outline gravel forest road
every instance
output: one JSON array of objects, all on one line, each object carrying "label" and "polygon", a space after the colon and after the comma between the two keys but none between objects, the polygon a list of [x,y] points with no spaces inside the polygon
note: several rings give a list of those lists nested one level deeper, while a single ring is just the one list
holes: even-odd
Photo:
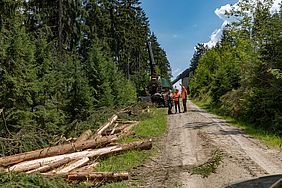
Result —
[{"label": "gravel forest road", "polygon": [[[271,149],[256,139],[246,134],[237,128],[232,127],[225,121],[200,109],[189,101],[188,104],[188,112],[173,114],[168,116],[168,130],[166,135],[160,143],[161,153],[156,159],[152,159],[151,164],[147,165],[147,169],[142,170],[147,172],[145,179],[146,182],[144,187],[170,187],[205,188],[212,188],[223,187],[235,181],[239,181],[255,177],[282,173],[282,153],[276,150]],[[206,177],[192,173],[192,168],[206,163],[217,149],[221,152],[222,158],[215,172]]]}]

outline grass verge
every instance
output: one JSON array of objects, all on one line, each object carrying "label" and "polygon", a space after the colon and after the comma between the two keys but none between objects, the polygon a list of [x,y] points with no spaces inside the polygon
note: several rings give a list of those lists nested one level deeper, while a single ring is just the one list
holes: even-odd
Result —
[{"label": "grass verge", "polygon": [[[228,116],[219,116],[221,117],[225,120],[227,121],[234,126],[239,128],[248,134],[260,140],[269,146],[277,149],[281,151],[282,151],[282,137],[278,135],[268,131],[262,128],[256,127],[254,125],[244,121]],[[202,103],[198,101],[193,100],[193,103],[210,113],[217,115],[221,115],[218,113],[217,114],[217,109],[213,108],[212,106],[207,103]]]}]

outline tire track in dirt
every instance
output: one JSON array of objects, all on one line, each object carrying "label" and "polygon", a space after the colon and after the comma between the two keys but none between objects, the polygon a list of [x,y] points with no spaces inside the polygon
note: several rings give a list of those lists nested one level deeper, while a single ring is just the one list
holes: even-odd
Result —
[{"label": "tire track in dirt", "polygon": [[[256,176],[270,174],[282,174],[282,162],[280,158],[281,156],[281,152],[271,149],[270,149],[263,144],[249,136],[237,128],[230,126],[226,123],[217,117],[203,112],[199,112],[201,115],[209,119],[217,125],[221,129],[220,131],[225,133],[232,141],[229,141],[229,143],[225,143],[227,148],[228,147],[235,145],[238,147],[238,153],[243,153],[247,159],[249,159],[253,162],[257,164],[261,169],[257,169],[257,173],[253,168],[253,174]],[[226,135],[223,139],[218,137],[223,144],[226,139]],[[195,109],[200,110],[198,107],[194,106]]]},{"label": "tire track in dirt", "polygon": [[[235,181],[239,181],[259,176],[270,174],[275,174],[282,173],[282,156],[281,152],[269,148],[255,139],[247,135],[238,129],[231,126],[226,121],[222,120],[215,116],[205,112],[190,102],[188,104],[189,108],[187,113],[173,114],[168,116],[168,128],[167,133],[158,146],[161,151],[159,156],[151,160],[151,162],[143,167],[142,171],[139,175],[143,181],[142,187],[170,187],[205,188],[213,188],[222,187]],[[201,177],[200,175],[192,174],[192,168],[205,163],[211,158],[211,154],[216,148],[223,152],[223,158],[215,172],[206,178]]]}]

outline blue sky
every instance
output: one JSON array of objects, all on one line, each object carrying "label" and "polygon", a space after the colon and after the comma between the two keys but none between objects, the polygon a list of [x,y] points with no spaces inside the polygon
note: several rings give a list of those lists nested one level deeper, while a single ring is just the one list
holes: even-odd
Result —
[{"label": "blue sky", "polygon": [[210,38],[213,32],[221,28],[223,21],[220,17],[214,13],[216,9],[227,4],[233,4],[237,2],[236,0],[141,0],[142,4],[141,5],[146,13],[147,17],[149,18],[151,31],[155,33],[161,46],[166,52],[171,65],[173,76],[175,77],[184,70],[189,67],[190,60],[194,52],[194,48],[197,43],[205,43],[210,41]]}]

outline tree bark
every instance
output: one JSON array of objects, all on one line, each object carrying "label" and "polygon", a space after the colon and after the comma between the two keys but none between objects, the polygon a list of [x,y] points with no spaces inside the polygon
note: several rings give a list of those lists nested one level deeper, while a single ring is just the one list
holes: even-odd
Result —
[{"label": "tree bark", "polygon": [[66,144],[50,147],[37,150],[28,152],[0,158],[0,166],[8,166],[12,164],[14,164],[25,161],[30,160],[48,157],[64,154],[74,152],[91,148],[99,147],[99,146],[107,144],[118,139],[116,135],[110,135],[112,136],[102,137],[98,139],[100,140],[93,139],[85,141],[86,142],[72,143]]},{"label": "tree bark", "polygon": [[108,121],[108,122],[103,125],[96,131],[96,135],[102,135],[103,132],[115,122],[118,118],[118,116],[117,115],[113,115]]},{"label": "tree bark", "polygon": [[38,168],[28,171],[25,173],[30,173],[41,172],[41,173],[45,172],[50,171],[58,167],[70,162],[72,160],[69,158],[65,158],[61,160],[53,163],[47,164],[49,165],[42,166]]},{"label": "tree bark", "polygon": [[111,129],[103,132],[102,135],[103,136],[107,136],[113,134],[117,134],[121,132],[122,132],[122,130],[126,128],[128,125],[129,127],[129,124],[125,124],[121,126],[114,129]]},{"label": "tree bark", "polygon": [[50,174],[62,175],[66,175],[67,174],[73,170],[80,167],[85,165],[89,160],[89,158],[88,157],[84,157],[84,158],[74,161],[71,162],[65,166],[63,168],[51,171]]},{"label": "tree bark", "polygon": [[26,161],[18,164],[16,164],[9,168],[9,171],[19,171],[19,172],[31,170],[43,166],[56,162],[65,158],[70,158],[74,160],[80,159],[86,157],[99,157],[110,156],[116,153],[117,153],[129,150],[138,149],[151,149],[152,145],[152,143],[151,139],[149,140],[139,141],[126,144],[122,144],[115,146],[108,147],[97,149],[89,150],[78,152],[67,154],[56,156],[39,159],[34,160],[30,161]]},{"label": "tree bark", "polygon": [[86,180],[99,181],[116,181],[127,180],[129,176],[130,175],[126,172],[121,173],[105,172],[91,172],[93,173],[85,172],[79,172],[77,173],[72,173],[67,175],[67,179],[72,180],[77,180],[82,181]]},{"label": "tree bark", "polygon": [[99,164],[99,162],[93,162],[95,163],[82,167],[81,167],[75,170],[75,172],[89,172],[89,173],[94,171],[94,168],[98,166]]},{"label": "tree bark", "polygon": [[126,133],[131,130],[134,126],[138,125],[139,123],[138,121],[134,121],[133,123],[133,120],[131,124],[125,124],[115,129],[109,130],[106,131],[101,134],[104,136],[110,135],[112,134],[116,134],[121,135]]}]

